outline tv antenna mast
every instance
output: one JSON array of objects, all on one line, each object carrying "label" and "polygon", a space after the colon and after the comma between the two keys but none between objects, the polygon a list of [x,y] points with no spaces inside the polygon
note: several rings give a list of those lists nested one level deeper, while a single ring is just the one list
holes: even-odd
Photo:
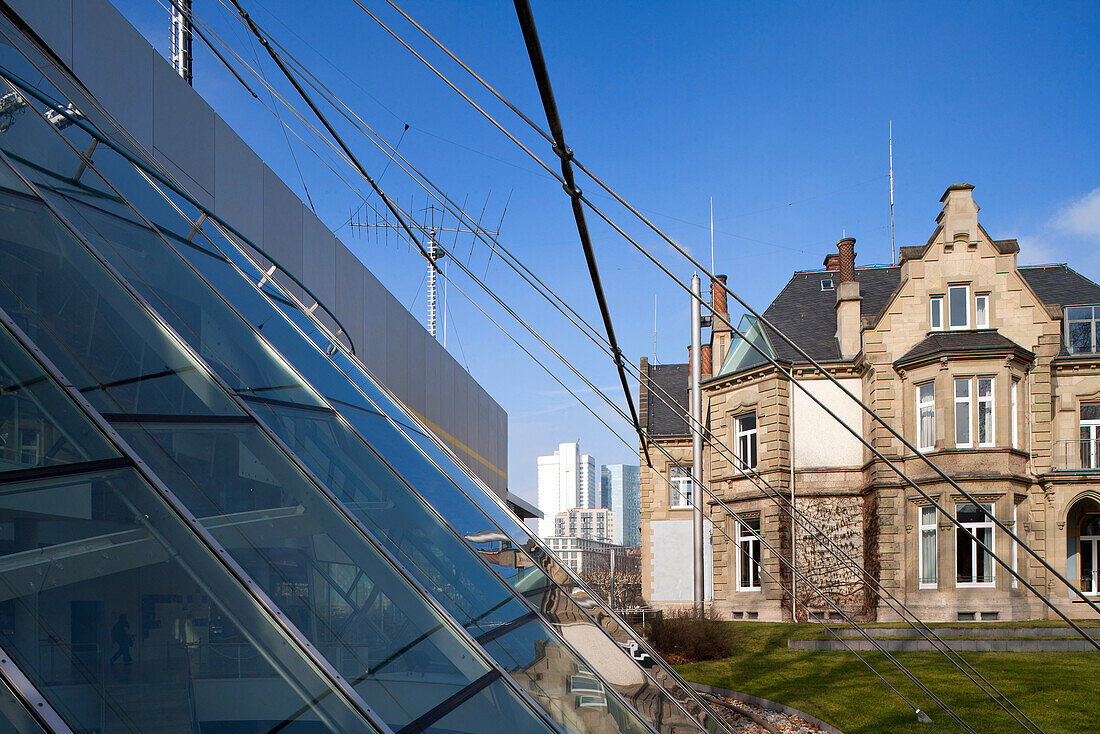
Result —
[{"label": "tv antenna mast", "polygon": [[192,0],[170,0],[170,7],[172,30],[172,63],[175,70],[189,85],[193,85],[192,48]]},{"label": "tv antenna mast", "polygon": [[[427,312],[426,327],[433,338],[438,338],[438,329],[440,314],[436,263],[446,257],[448,253],[439,240],[444,233],[453,233],[454,237],[450,251],[453,258],[460,235],[471,235],[470,249],[467,260],[472,257],[476,235],[498,237],[510,199],[510,194],[495,230],[487,230],[482,224],[489,198],[487,197],[475,226],[469,226],[460,218],[452,225],[447,222],[447,210],[428,202],[422,209],[414,211],[410,208],[410,213],[420,215],[420,222],[410,222],[410,226],[423,234],[430,261],[427,265],[426,281],[427,289]],[[353,232],[361,228],[369,233],[372,229],[379,242],[383,236],[388,244],[389,231],[393,230],[399,243],[408,239],[401,225],[373,207],[374,221],[364,216],[362,206],[351,213],[348,223]],[[443,332],[443,345],[446,346],[446,301],[445,296],[442,310]]]}]

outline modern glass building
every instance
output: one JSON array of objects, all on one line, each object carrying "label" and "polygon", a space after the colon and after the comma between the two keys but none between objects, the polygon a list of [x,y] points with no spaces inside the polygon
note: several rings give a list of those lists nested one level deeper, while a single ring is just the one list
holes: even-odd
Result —
[{"label": "modern glass building", "polygon": [[205,204],[203,194],[122,124],[134,110],[113,109],[90,92],[64,61],[77,49],[51,49],[15,11],[0,1],[0,723],[17,732],[399,732],[691,732],[723,730],[704,703],[520,523],[498,496],[368,370],[294,273],[279,267],[263,246]]}]

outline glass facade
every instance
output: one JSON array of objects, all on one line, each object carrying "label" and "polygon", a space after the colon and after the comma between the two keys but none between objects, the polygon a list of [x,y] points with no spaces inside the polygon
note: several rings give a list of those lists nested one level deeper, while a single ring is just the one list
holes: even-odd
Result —
[{"label": "glass facade", "polygon": [[[621,732],[718,730],[718,724],[662,661],[624,652],[637,637],[603,608],[450,453],[368,373],[319,320],[261,266],[243,241],[177,189],[135,165],[87,121],[96,121],[95,101],[76,98],[77,120],[51,112],[39,93],[62,109],[71,104],[51,85],[11,45],[0,45],[0,70],[26,108],[0,135],[0,308],[14,333],[3,332],[0,467],[0,521],[12,524],[8,589],[0,603],[0,642],[73,730],[142,731],[368,730],[473,732],[517,728],[522,731]],[[55,375],[30,358],[20,340],[42,351]],[[0,33],[17,43],[12,27],[0,22]],[[152,720],[157,709],[171,709],[171,719]]]}]

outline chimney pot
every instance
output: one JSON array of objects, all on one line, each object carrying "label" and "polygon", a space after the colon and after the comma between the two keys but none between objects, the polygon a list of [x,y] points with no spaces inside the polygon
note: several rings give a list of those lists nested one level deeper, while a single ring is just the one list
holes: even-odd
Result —
[{"label": "chimney pot", "polygon": [[711,304],[714,312],[723,315],[728,314],[728,305],[726,284],[727,280],[727,275],[721,274],[716,276],[712,282],[711,293]]},{"label": "chimney pot", "polygon": [[838,249],[838,264],[839,276],[838,280],[840,283],[851,282],[855,280],[855,238],[843,238],[837,243]]}]

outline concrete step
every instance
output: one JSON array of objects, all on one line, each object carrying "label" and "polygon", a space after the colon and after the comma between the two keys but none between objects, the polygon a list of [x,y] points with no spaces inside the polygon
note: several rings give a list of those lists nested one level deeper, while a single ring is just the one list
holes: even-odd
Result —
[{"label": "concrete step", "polygon": [[[1094,652],[1095,648],[1085,639],[1032,638],[1028,639],[1017,638],[983,639],[965,638],[967,639],[945,639],[944,644],[956,651],[997,652],[1019,652],[1023,653],[1044,652]],[[841,641],[834,639],[796,639],[788,640],[788,648],[794,650],[817,650],[821,651],[846,650],[845,644],[853,650],[862,651],[871,651],[876,649],[870,641],[861,638]],[[892,652],[919,651],[933,651],[937,649],[932,643],[922,638],[914,639],[884,638],[875,641],[886,650]]]}]

